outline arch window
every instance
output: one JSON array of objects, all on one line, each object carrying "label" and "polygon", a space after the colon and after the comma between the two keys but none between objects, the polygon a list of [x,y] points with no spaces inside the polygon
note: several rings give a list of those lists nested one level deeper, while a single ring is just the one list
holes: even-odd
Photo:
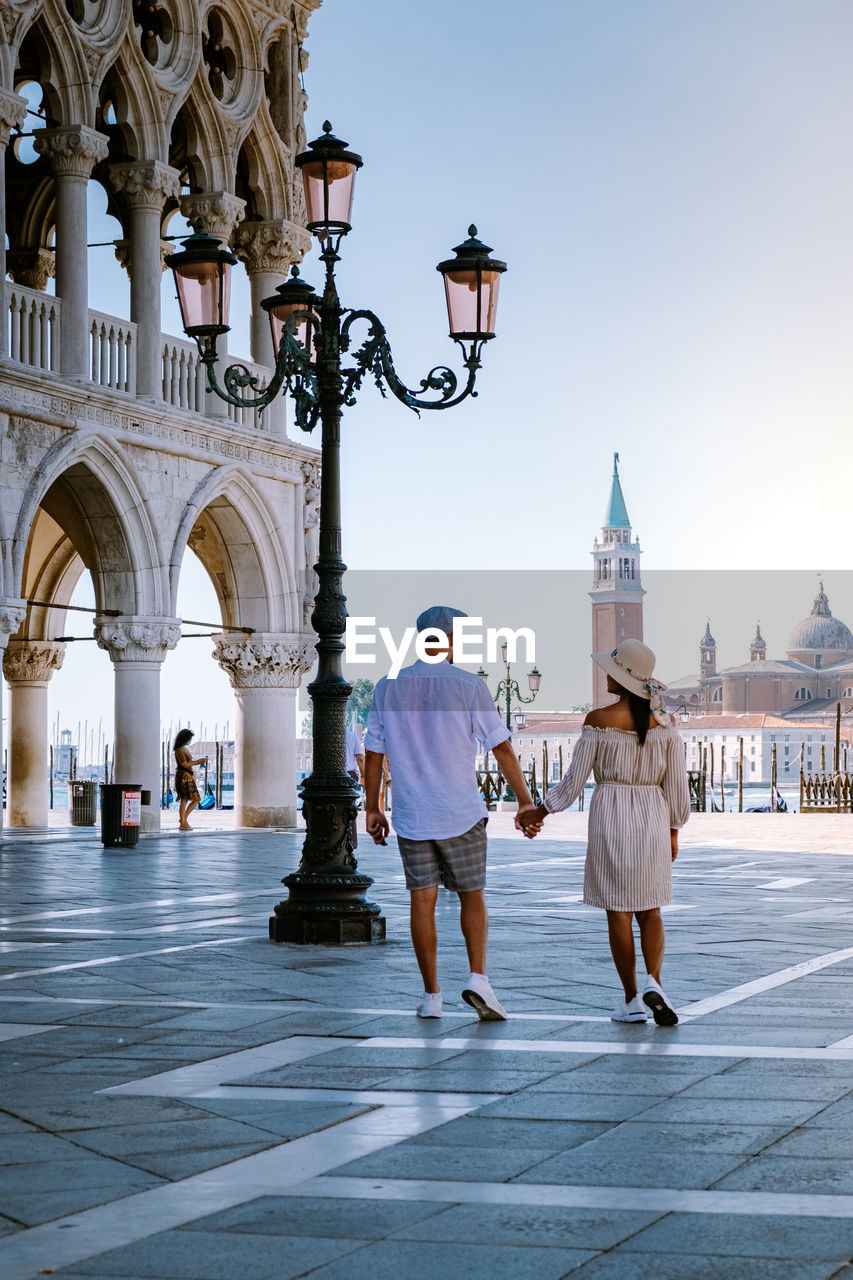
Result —
[{"label": "arch window", "polygon": [[718,687],[714,689],[712,696],[712,702],[722,702],[722,688],[718,686]]},{"label": "arch window", "polygon": [[804,701],[811,700],[812,696],[811,692],[805,687],[800,687],[795,693],[794,697],[796,701]]}]

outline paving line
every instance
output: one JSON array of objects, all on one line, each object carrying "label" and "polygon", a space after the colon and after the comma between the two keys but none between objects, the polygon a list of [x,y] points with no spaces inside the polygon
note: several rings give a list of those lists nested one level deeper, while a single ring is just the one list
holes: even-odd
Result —
[{"label": "paving line", "polygon": [[292,1185],[282,1191],[281,1195],[370,1200],[438,1201],[451,1203],[518,1205],[652,1211],[772,1216],[853,1218],[853,1196],[739,1191],[731,1192],[671,1188],[599,1187],[529,1183],[488,1183],[484,1182],[320,1176],[302,1184]]},{"label": "paving line", "polygon": [[[0,975],[0,981],[10,981],[30,977],[40,977],[54,973],[108,965],[138,959],[171,954],[205,947],[230,945],[252,940],[257,941],[259,934],[255,934],[217,939],[148,951],[109,956],[91,960],[72,962],[60,965],[26,970]],[[114,1000],[109,1003],[121,1003]]]},{"label": "paving line", "polygon": [[680,1008],[679,1017],[690,1020],[727,1007],[831,966],[853,958],[853,947],[848,947],[824,954],[788,967]]},{"label": "paving line", "polygon": [[53,910],[22,916],[0,917],[0,926],[10,926],[42,920],[50,920],[94,914],[143,910],[165,907],[197,905],[207,903],[230,902],[240,898],[247,898],[263,896],[281,896],[282,892],[280,883],[271,889],[259,889],[248,891],[237,891],[189,897],[164,898],[146,901],[69,909],[59,911]]},{"label": "paving line", "polygon": [[640,1041],[592,1041],[501,1039],[490,1040],[472,1037],[374,1037],[349,1042],[353,1048],[388,1048],[411,1047],[457,1048],[462,1051],[473,1050],[498,1053],[502,1051],[664,1057],[702,1057],[744,1059],[753,1058],[768,1059],[853,1061],[853,1046],[844,1048],[844,1043],[825,1047],[798,1047],[734,1044],[691,1044],[657,1037],[673,1035],[677,1038],[677,1031],[668,1029],[662,1032],[649,1027],[650,1034],[657,1038]]},{"label": "paving line", "polygon": [[11,1024],[0,1024],[0,1042],[6,1042],[47,1032],[61,1030],[61,1026],[50,1024]]},{"label": "paving line", "polygon": [[263,1196],[280,1195],[291,1185],[302,1183],[358,1157],[372,1153],[466,1114],[475,1108],[464,1106],[413,1108],[389,1127],[388,1118],[380,1111],[346,1120],[323,1131],[277,1145],[266,1151],[234,1161],[174,1183],[158,1187],[0,1238],[0,1274],[4,1280],[27,1280],[60,1269]]}]

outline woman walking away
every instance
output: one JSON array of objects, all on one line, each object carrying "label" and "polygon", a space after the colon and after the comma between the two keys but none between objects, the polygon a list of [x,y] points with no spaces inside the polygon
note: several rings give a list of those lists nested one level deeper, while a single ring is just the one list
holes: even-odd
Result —
[{"label": "woman walking away", "polygon": [[187,820],[190,813],[200,802],[200,797],[193,772],[193,766],[205,763],[207,758],[192,759],[188,746],[194,735],[190,729],[182,729],[177,733],[174,743],[174,753],[176,765],[175,778],[175,791],[180,800],[179,819],[179,829],[183,831],[193,830]]},{"label": "woman walking away", "polygon": [[[592,654],[593,659],[607,674],[607,688],[619,700],[588,714],[569,770],[540,806],[518,813],[517,825],[535,834],[548,814],[568,808],[580,794],[591,771],[597,783],[590,806],[583,902],[606,910],[611,952],[625,995],[611,1016],[613,1021],[644,1022],[650,1009],[658,1026],[674,1026],[679,1018],[660,984],[665,938],[660,908],[671,902],[671,865],[678,853],[678,829],[686,823],[691,808],[681,736],[662,707],[663,686],[652,677],[656,656],[641,641],[627,639],[611,652]],[[641,948],[648,976],[641,998],[638,994],[633,926],[635,915],[639,926]]]}]

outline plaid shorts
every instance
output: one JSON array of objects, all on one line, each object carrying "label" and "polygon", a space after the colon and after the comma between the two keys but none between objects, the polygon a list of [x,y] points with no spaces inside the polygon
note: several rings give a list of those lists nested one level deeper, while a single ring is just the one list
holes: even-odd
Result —
[{"label": "plaid shorts", "polygon": [[435,840],[417,840],[398,835],[398,843],[404,870],[407,889],[412,890],[428,888],[442,883],[446,888],[457,893],[480,890],[485,887],[486,857],[487,844],[486,829],[487,818],[483,817],[467,832],[455,837]]}]

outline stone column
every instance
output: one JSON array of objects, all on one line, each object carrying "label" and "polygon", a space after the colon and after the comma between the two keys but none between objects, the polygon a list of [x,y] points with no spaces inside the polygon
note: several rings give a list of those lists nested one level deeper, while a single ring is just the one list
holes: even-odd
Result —
[{"label": "stone column", "polygon": [[[227,246],[237,223],[243,216],[245,201],[227,192],[221,191],[180,196],[181,213],[191,225],[201,224],[207,233],[218,238]],[[204,413],[212,417],[224,418],[229,416],[228,404],[212,392],[207,392],[205,400]],[[223,386],[223,374],[229,363],[227,334],[219,337],[217,348],[218,354],[215,369],[218,382]]]},{"label": "stone column", "polygon": [[313,665],[315,654],[311,641],[305,636],[258,633],[250,636],[228,633],[215,637],[214,656],[230,679],[236,698],[235,813],[237,825],[253,827],[287,827],[296,825],[296,785],[295,714],[298,688],[302,677]]},{"label": "stone column", "polygon": [[[243,222],[237,228],[233,237],[235,251],[246,267],[251,289],[251,353],[253,361],[271,370],[275,368],[276,354],[273,345],[268,314],[261,306],[262,300],[271,296],[285,279],[292,264],[301,260],[311,243],[310,233],[284,219],[267,221]],[[281,394],[264,412],[264,423],[272,435],[286,436],[285,397]]]},{"label": "stone column", "polygon": [[137,394],[162,399],[161,275],[163,268],[161,250],[162,211],[166,197],[177,197],[180,190],[180,172],[156,160],[111,166],[110,175],[113,188],[124,195],[130,212],[129,237],[125,260],[131,280],[131,321],[137,325],[136,348]]},{"label": "stone column", "polygon": [[[23,622],[26,615],[26,603],[20,599],[0,599],[0,661],[3,658],[9,639],[19,628]],[[3,733],[3,703],[4,681],[0,677],[0,776],[3,768],[4,752],[8,744]],[[0,834],[2,834],[5,814],[0,802]]]},{"label": "stone column", "polygon": [[48,776],[48,734],[47,689],[53,673],[61,667],[66,646],[46,641],[10,640],[3,655],[3,673],[10,686],[10,741],[8,753],[8,825],[14,827],[46,827],[48,823],[49,801]]},{"label": "stone column", "polygon": [[61,373],[87,379],[90,375],[87,273],[87,183],[96,164],[108,155],[108,137],[83,125],[70,127],[45,129],[34,134],[34,146],[39,153],[48,157],[54,177],[56,208],[56,292],[62,303],[61,318]]},{"label": "stone column", "polygon": [[[7,272],[5,240],[6,220],[5,172],[5,153],[12,129],[17,129],[21,127],[25,118],[27,106],[27,100],[20,95],[0,89],[0,226],[5,234],[0,234],[0,281],[5,282]],[[7,326],[5,317],[6,303],[4,297],[3,302],[4,321],[0,326],[0,355],[8,355],[8,343]]]},{"label": "stone column", "polygon": [[175,647],[180,637],[180,622],[171,618],[125,617],[96,622],[95,635],[98,645],[109,653],[115,671],[115,782],[138,785],[151,792],[151,804],[142,808],[141,830],[158,830],[160,825],[160,672],[167,652]]}]

